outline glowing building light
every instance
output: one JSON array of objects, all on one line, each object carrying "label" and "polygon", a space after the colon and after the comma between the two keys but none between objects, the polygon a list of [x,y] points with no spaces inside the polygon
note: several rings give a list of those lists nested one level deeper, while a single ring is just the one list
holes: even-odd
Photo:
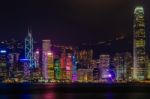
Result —
[{"label": "glowing building light", "polygon": [[71,70],[71,68],[70,67],[66,67],[66,70]]},{"label": "glowing building light", "polygon": [[36,54],[39,54],[39,51],[36,51]]},{"label": "glowing building light", "polygon": [[52,53],[50,52],[48,52],[47,55],[52,55]]},{"label": "glowing building light", "polygon": [[6,50],[0,50],[0,53],[4,53],[3,54],[7,52]]},{"label": "glowing building light", "polygon": [[111,75],[110,73],[108,76],[109,78],[113,76]]}]

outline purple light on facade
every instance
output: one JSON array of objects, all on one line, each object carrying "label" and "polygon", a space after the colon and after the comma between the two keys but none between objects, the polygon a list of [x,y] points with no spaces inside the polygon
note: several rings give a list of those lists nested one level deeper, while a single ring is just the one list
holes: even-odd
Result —
[{"label": "purple light on facade", "polygon": [[110,74],[107,76],[110,78],[113,76]]},{"label": "purple light on facade", "polygon": [[21,62],[23,62],[24,72],[24,78],[29,78],[30,74],[30,71],[28,65],[29,59],[20,59]]},{"label": "purple light on facade", "polygon": [[39,51],[36,51],[36,54],[39,54]]},{"label": "purple light on facade", "polygon": [[72,60],[73,67],[72,68],[72,82],[78,81],[77,80],[77,63],[75,55],[73,55]]}]

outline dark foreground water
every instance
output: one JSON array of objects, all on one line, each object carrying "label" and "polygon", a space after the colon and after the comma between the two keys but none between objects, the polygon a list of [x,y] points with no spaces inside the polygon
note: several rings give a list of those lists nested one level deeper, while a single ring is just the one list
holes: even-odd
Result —
[{"label": "dark foreground water", "polygon": [[132,93],[96,93],[98,92],[94,93],[62,93],[64,92],[60,93],[50,92],[45,92],[47,93],[43,93],[39,94],[41,93],[35,94],[37,93],[31,94],[33,93],[29,94],[0,94],[0,99],[150,99],[150,93],[134,93],[136,92]]},{"label": "dark foreground water", "polygon": [[57,85],[49,84],[0,84],[0,99],[150,99],[150,84],[109,84],[61,84]]}]

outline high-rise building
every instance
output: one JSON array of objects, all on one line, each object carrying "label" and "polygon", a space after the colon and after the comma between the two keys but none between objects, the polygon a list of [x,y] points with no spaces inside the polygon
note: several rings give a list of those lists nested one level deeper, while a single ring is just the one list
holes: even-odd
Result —
[{"label": "high-rise building", "polygon": [[104,55],[100,55],[99,63],[100,61],[99,65],[100,73],[100,79],[103,80],[104,80],[110,77],[107,76],[109,76],[109,72],[110,60],[110,55],[106,54],[102,54]]},{"label": "high-rise building", "polygon": [[124,52],[124,67],[125,79],[128,81],[132,81],[132,76],[133,70],[132,72],[133,61],[132,54],[130,52],[126,52],[125,54]]},{"label": "high-rise building", "polygon": [[66,53],[62,52],[64,53],[61,53],[60,61],[61,75],[61,81],[65,81],[66,79]]},{"label": "high-rise building", "polygon": [[124,58],[122,54],[118,53],[116,53],[113,59],[115,67],[116,75],[116,79],[117,81],[121,81],[125,80],[125,76],[126,74],[125,73],[126,69],[124,63]]},{"label": "high-rise building", "polygon": [[35,67],[34,58],[33,45],[33,38],[31,33],[29,29],[28,31],[28,34],[26,38],[25,39],[25,58],[28,59],[29,63],[28,64],[29,68],[32,69]]},{"label": "high-rise building", "polygon": [[9,70],[9,77],[14,77],[14,71],[16,71],[16,68],[18,65],[20,53],[9,53],[8,56]]},{"label": "high-rise building", "polygon": [[147,72],[148,70],[147,75],[147,79],[150,80],[150,58],[149,60],[147,56],[147,62],[146,62],[148,67],[147,68]]},{"label": "high-rise building", "polygon": [[8,66],[8,64],[7,60],[8,62],[7,54],[8,52],[6,50],[0,49],[0,79],[6,79],[4,78],[8,77],[8,68],[7,70]]},{"label": "high-rise building", "polygon": [[[22,62],[23,68],[23,79],[27,79],[26,80],[30,79],[31,72],[29,70],[29,65],[28,67],[29,63],[29,60],[27,59],[20,59],[21,64]],[[19,71],[21,70],[17,71],[15,72],[17,72],[16,75],[18,78],[22,73]]]},{"label": "high-rise building", "polygon": [[60,77],[61,79],[60,75],[60,71],[61,73],[60,68],[60,60],[59,59],[55,59],[54,62],[54,67],[55,75],[55,79],[56,81],[60,81]]},{"label": "high-rise building", "polygon": [[48,65],[49,61],[48,63],[48,57],[50,53],[51,49],[50,50],[51,46],[51,41],[49,40],[43,40],[42,43],[42,74],[45,80],[48,80],[49,79],[48,70]]},{"label": "high-rise building", "polygon": [[93,82],[97,82],[98,84],[99,81],[100,76],[99,78],[100,74],[99,68],[94,68],[93,71]]},{"label": "high-rise building", "polygon": [[54,74],[54,56],[52,52],[48,52],[47,55],[47,62],[48,68],[47,66],[48,76],[49,80],[54,81],[54,77],[55,79]]},{"label": "high-rise building", "polygon": [[76,56],[77,55],[73,54],[72,59],[72,82],[78,81],[77,80],[77,63]]},{"label": "high-rise building", "polygon": [[72,61],[72,54],[71,53],[67,53],[66,62],[66,80],[70,82],[71,80],[72,82],[72,64],[73,66]]},{"label": "high-rise building", "polygon": [[34,52],[34,56],[35,66],[37,68],[39,68],[40,64],[40,51],[38,49]]},{"label": "high-rise building", "polygon": [[133,29],[134,27],[133,42],[133,57],[134,62],[133,66],[134,64],[133,71],[133,79],[136,80],[141,81],[139,80],[144,80],[145,78],[146,73],[145,70],[146,69],[145,62],[146,58],[145,45],[145,38],[146,38],[145,34],[145,30],[144,15],[144,8],[141,6],[137,6],[134,11],[134,22]]}]

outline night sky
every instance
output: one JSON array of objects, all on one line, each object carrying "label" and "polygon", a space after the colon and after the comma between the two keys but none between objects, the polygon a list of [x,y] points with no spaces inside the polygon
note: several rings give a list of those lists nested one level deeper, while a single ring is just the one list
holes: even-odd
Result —
[{"label": "night sky", "polygon": [[86,42],[87,43],[92,43],[100,41],[112,39],[118,36],[122,35],[126,36],[132,34],[133,13],[135,6],[139,4],[141,1],[145,9],[146,29],[147,34],[150,30],[150,0],[46,0],[17,0],[19,1],[11,0],[1,0],[0,3],[0,40],[13,38],[23,40],[25,35],[27,35],[28,25],[32,28],[34,39],[39,41],[43,39],[50,39],[54,42],[64,44],[64,43],[69,44],[78,44]]}]

